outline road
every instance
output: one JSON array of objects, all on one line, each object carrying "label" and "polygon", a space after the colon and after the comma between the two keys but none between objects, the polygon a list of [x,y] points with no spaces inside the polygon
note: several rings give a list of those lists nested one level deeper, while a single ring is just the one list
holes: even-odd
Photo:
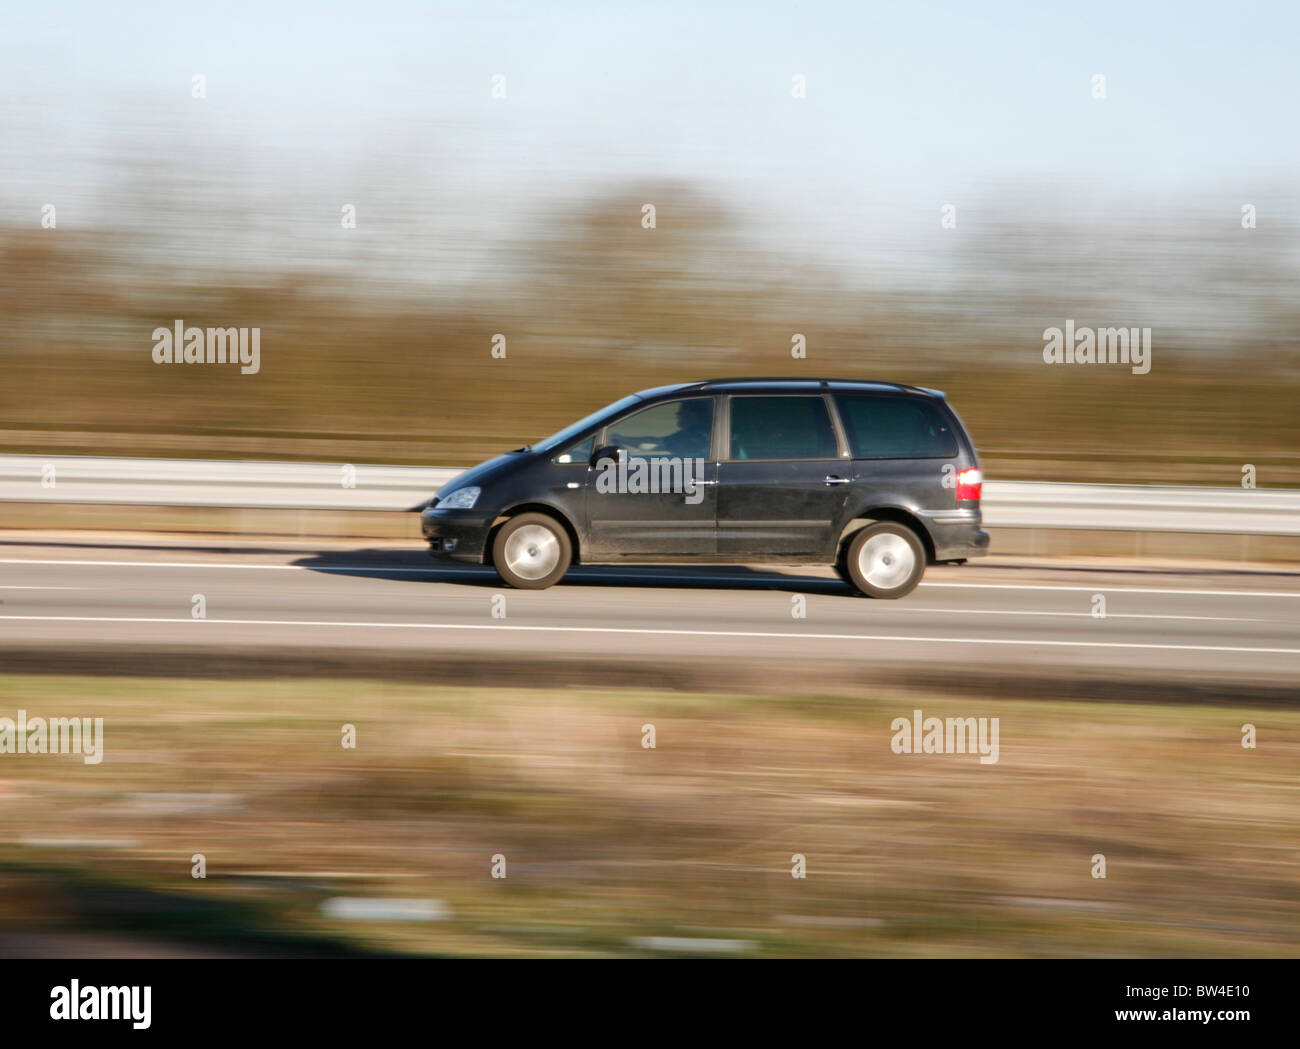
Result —
[{"label": "road", "polygon": [[[1292,685],[1300,672],[1300,574],[1221,568],[1135,568],[1101,562],[1073,568],[991,562],[934,568],[913,596],[884,603],[855,597],[826,569],[577,566],[560,586],[544,592],[509,591],[488,568],[435,565],[421,550],[402,545],[297,549],[252,545],[198,546],[134,537],[47,542],[0,540],[0,669],[21,653],[27,661],[84,650],[169,655],[221,651],[229,659],[296,656],[299,664],[345,658],[363,661],[473,659],[485,668],[560,659],[572,666],[625,663],[644,672],[647,687],[684,666],[708,666],[716,681],[761,679],[770,671],[813,688],[821,675],[849,673],[867,684],[903,670],[1011,676],[1018,674]],[[196,595],[201,595],[204,618],[195,618]]]}]

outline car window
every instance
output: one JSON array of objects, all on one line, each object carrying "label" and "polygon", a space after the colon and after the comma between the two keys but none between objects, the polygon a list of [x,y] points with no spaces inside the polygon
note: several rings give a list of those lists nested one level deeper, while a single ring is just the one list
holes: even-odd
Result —
[{"label": "car window", "polygon": [[555,457],[554,461],[560,464],[581,463],[585,464],[589,463],[594,447],[595,434],[571,446]]},{"label": "car window", "polygon": [[629,458],[653,459],[676,458],[709,458],[713,421],[713,397],[669,401],[651,406],[610,424],[605,443],[625,449]]},{"label": "car window", "polygon": [[854,458],[952,458],[958,454],[957,442],[948,420],[936,405],[917,399],[871,395],[842,395],[836,395],[836,402]]},{"label": "car window", "polygon": [[819,396],[763,396],[759,397],[732,397],[730,404],[730,458],[734,460],[775,459],[821,459],[838,457],[838,450],[825,400]]},{"label": "car window", "polygon": [[621,399],[535,443],[530,446],[533,451],[547,453],[565,445],[570,440],[576,437],[585,430],[595,428],[597,424],[637,403],[639,398],[633,394]]}]

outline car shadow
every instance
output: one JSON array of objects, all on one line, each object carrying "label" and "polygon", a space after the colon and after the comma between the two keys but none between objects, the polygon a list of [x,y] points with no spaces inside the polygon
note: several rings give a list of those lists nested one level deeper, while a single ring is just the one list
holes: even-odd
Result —
[{"label": "car shadow", "polygon": [[[789,573],[737,565],[574,565],[558,585],[564,587],[661,587],[677,589],[747,589],[849,595],[855,592],[835,576]],[[322,573],[409,582],[434,582],[497,589],[507,586],[492,568],[478,565],[435,562],[422,551],[395,551],[391,549],[361,549],[322,552],[292,561],[295,566]]]}]

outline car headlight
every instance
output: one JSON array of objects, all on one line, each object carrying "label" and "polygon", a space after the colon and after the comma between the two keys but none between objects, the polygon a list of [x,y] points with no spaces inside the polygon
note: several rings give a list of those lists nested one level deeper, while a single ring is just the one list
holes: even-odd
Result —
[{"label": "car headlight", "polygon": [[437,505],[438,509],[469,509],[474,507],[481,493],[480,487],[472,486],[455,490],[444,499],[440,500]]}]

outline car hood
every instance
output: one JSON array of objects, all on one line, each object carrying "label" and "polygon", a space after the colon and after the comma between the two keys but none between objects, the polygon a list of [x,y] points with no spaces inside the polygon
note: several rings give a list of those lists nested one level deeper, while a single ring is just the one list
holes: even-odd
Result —
[{"label": "car hood", "polygon": [[499,455],[483,462],[459,474],[443,485],[435,494],[435,499],[440,500],[460,488],[471,486],[483,487],[532,458],[531,453],[518,450]]}]

